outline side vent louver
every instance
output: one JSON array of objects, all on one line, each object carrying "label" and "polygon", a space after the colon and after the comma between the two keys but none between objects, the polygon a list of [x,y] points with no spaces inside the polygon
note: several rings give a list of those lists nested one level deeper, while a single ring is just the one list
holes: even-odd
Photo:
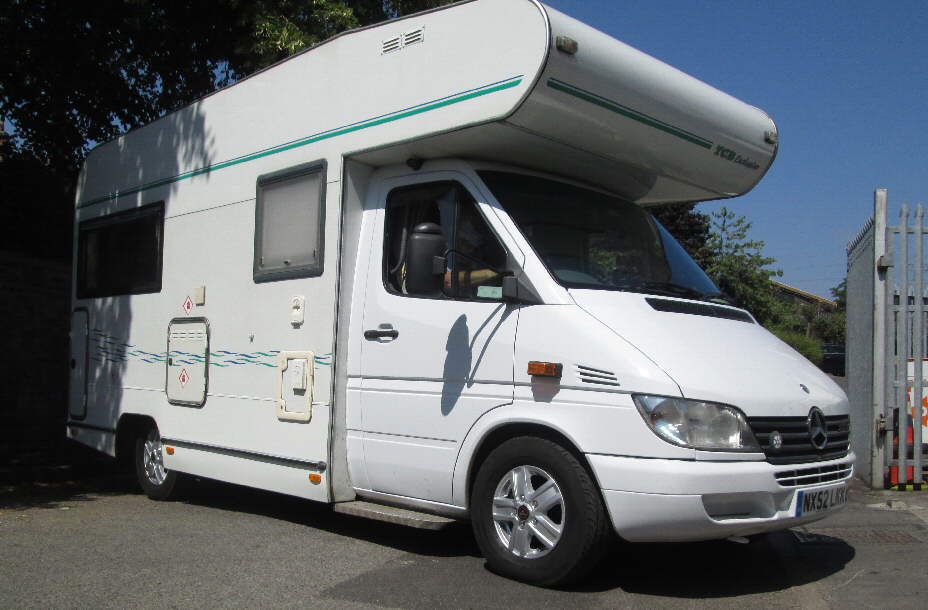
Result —
[{"label": "side vent louver", "polygon": [[423,42],[424,40],[424,28],[421,27],[392,38],[382,41],[382,54],[385,54],[400,50],[407,46]]},{"label": "side vent louver", "polygon": [[402,38],[398,36],[387,40],[383,41],[382,46],[382,53],[387,53],[398,50],[402,47]]},{"label": "side vent louver", "polygon": [[755,323],[749,313],[732,308],[723,307],[700,302],[672,300],[647,297],[646,301],[653,309],[663,312],[678,313],[735,320],[752,324]]},{"label": "side vent louver", "polygon": [[423,28],[419,28],[410,32],[403,34],[403,42],[405,47],[406,46],[424,41],[424,32]]},{"label": "side vent louver", "polygon": [[621,385],[613,372],[594,368],[582,365],[576,365],[575,369],[579,380],[582,383],[605,386],[618,387]]}]

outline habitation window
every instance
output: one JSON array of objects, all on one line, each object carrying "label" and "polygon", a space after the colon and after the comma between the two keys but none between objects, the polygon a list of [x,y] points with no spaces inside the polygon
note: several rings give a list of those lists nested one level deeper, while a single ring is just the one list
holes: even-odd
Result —
[{"label": "habitation window", "polygon": [[162,283],[163,228],[164,220],[164,201],[133,210],[82,222],[78,231],[77,298],[87,298],[160,292]]},{"label": "habitation window", "polygon": [[257,190],[253,276],[255,282],[261,282],[322,275],[323,269],[325,176],[326,165],[324,161],[319,161],[258,177]]}]

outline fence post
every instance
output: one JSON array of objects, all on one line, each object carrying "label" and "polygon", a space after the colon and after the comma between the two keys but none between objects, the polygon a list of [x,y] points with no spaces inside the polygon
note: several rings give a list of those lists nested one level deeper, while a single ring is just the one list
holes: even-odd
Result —
[{"label": "fence post", "polygon": [[[874,220],[873,235],[874,243],[873,322],[874,326],[873,339],[873,355],[872,416],[870,420],[873,424],[870,448],[870,485],[874,488],[882,488],[888,476],[889,463],[886,452],[886,446],[892,447],[891,427],[887,418],[886,405],[892,402],[888,400],[891,389],[885,381],[892,378],[892,360],[886,355],[891,354],[892,341],[888,323],[892,308],[887,306],[892,300],[892,286],[891,275],[888,270],[892,262],[887,246],[888,194],[886,189],[877,189],[874,194]],[[881,435],[881,422],[886,428]]]}]

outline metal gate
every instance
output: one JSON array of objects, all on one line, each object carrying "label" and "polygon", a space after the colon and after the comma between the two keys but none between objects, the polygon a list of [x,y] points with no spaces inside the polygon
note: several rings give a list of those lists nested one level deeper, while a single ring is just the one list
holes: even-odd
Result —
[{"label": "metal gate", "polygon": [[923,205],[918,205],[913,213],[903,204],[898,225],[888,226],[888,191],[878,188],[874,200],[874,214],[848,246],[847,313],[847,370],[852,426],[852,446],[858,456],[858,472],[871,486],[902,489],[920,489],[927,477],[928,437],[928,364],[926,344],[927,318],[925,240],[928,236]]}]

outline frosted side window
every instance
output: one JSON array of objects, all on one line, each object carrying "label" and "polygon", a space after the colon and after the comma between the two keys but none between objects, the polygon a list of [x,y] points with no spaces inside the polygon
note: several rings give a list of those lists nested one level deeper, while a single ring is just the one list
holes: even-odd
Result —
[{"label": "frosted side window", "polygon": [[323,269],[325,169],[325,162],[317,162],[259,178],[257,191],[254,278],[258,282],[321,275]]}]

